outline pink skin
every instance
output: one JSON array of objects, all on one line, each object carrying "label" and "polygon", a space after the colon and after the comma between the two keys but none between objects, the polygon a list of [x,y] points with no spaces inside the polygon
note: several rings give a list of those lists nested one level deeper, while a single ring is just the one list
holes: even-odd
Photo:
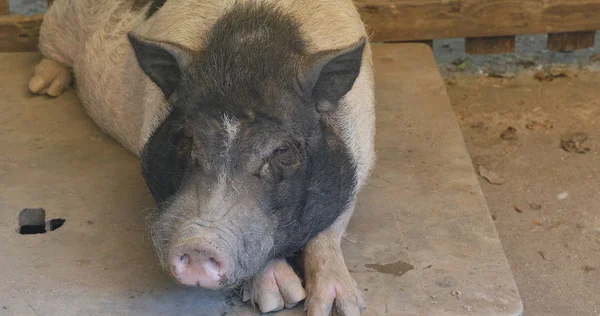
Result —
[{"label": "pink skin", "polygon": [[227,283],[230,272],[230,260],[211,245],[204,242],[188,242],[172,247],[169,253],[169,264],[173,275],[180,284],[191,286],[199,286],[208,289],[216,290],[221,288]]},{"label": "pink skin", "polygon": [[29,84],[29,88],[31,92],[42,95],[46,94],[53,97],[59,96],[73,81],[71,70],[50,59],[44,58],[34,69],[34,74],[30,80]]},{"label": "pink skin", "polygon": [[302,281],[286,261],[285,259],[274,259],[267,264],[266,267],[253,277],[253,279],[246,283],[243,289],[243,301],[251,300],[258,304],[260,311],[264,313],[278,311],[284,308],[292,308],[306,298],[306,293],[302,285]]}]

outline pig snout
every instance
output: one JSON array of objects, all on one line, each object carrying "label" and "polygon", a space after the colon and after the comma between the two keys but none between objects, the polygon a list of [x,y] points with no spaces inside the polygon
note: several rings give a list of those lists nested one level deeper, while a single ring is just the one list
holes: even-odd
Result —
[{"label": "pig snout", "polygon": [[219,289],[228,283],[229,275],[231,271],[231,260],[228,255],[212,243],[205,240],[192,240],[173,246],[170,250],[168,256],[168,262],[171,272],[178,282],[184,285],[193,286],[199,286],[208,289]]},{"label": "pig snout", "polygon": [[[268,259],[273,250],[274,243],[273,234],[274,226],[266,216],[259,216],[261,212],[256,211],[258,205],[246,196],[237,198],[245,203],[230,202],[222,198],[217,189],[209,190],[215,196],[203,197],[198,195],[195,187],[186,186],[173,199],[166,208],[162,208],[149,218],[154,249],[164,270],[178,283],[188,286],[196,286],[212,290],[220,290],[235,287],[259,271]],[[223,194],[231,198],[233,193]],[[219,202],[214,201],[217,197]]]}]

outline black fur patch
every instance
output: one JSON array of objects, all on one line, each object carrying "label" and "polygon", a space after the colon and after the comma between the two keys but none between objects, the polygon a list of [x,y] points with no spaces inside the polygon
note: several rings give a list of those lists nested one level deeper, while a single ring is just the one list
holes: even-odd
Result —
[{"label": "black fur patch", "polygon": [[175,110],[169,116],[155,131],[143,149],[141,157],[142,165],[142,172],[148,186],[157,203],[161,203],[165,202],[176,193],[186,172],[189,167],[189,160],[184,149],[182,155],[182,149],[189,145],[189,140],[184,133],[181,122],[182,118],[181,111]]},{"label": "black fur patch", "polygon": [[149,9],[146,14],[146,19],[150,18],[153,14],[157,12],[166,2],[168,0],[151,0],[151,4],[152,3]]},{"label": "black fur patch", "polygon": [[278,256],[288,256],[305,246],[307,242],[320,232],[331,226],[351,202],[352,194],[356,185],[356,167],[352,162],[351,156],[347,148],[339,137],[327,125],[321,125],[324,140],[312,148],[309,159],[304,181],[300,182],[301,186],[293,188],[284,188],[293,191],[303,191],[300,199],[296,200],[287,196],[287,192],[280,190],[274,194],[281,195],[283,199],[289,199],[297,203],[296,209],[284,208],[278,211],[277,215],[280,225],[276,232],[274,253]]},{"label": "black fur patch", "polygon": [[[298,81],[298,65],[306,52],[306,44],[296,21],[271,6],[251,3],[237,6],[218,20],[205,43],[204,48],[185,72],[178,88],[178,97],[173,112],[154,133],[143,150],[142,163],[144,176],[152,193],[158,202],[166,201],[175,194],[186,179],[207,179],[216,175],[225,162],[222,156],[227,138],[222,125],[224,116],[236,119],[240,125],[235,143],[231,145],[232,154],[228,165],[228,177],[240,187],[251,190],[250,197],[258,200],[263,207],[256,215],[274,218],[276,223],[274,230],[264,232],[274,237],[275,243],[271,255],[275,257],[290,255],[304,246],[308,240],[331,225],[348,206],[356,184],[356,169],[349,150],[330,124],[329,114],[318,114],[316,107],[317,102],[311,94],[306,94]],[[261,171],[271,155],[284,143],[298,144],[297,152],[303,159],[288,175],[281,177],[265,177]],[[180,142],[186,140],[183,127],[191,130],[195,149],[182,154]],[[250,219],[231,229],[243,230],[253,223]],[[211,183],[215,181],[202,180],[193,182]]]},{"label": "black fur patch", "polygon": [[136,55],[140,67],[161,90],[167,99],[178,88],[181,77],[181,66],[176,55],[186,54],[185,49],[170,43],[157,44],[157,42],[149,41],[129,32],[128,37]]}]

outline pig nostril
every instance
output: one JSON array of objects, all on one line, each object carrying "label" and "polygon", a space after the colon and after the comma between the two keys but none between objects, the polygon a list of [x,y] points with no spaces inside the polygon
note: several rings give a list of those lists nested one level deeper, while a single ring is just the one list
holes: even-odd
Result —
[{"label": "pig nostril", "polygon": [[212,265],[213,264],[218,270],[220,267],[220,262],[219,262],[213,257],[212,257],[209,259]]},{"label": "pig nostril", "polygon": [[169,255],[169,269],[171,274],[180,284],[191,286],[198,286],[210,289],[216,289],[220,288],[227,283],[227,279],[226,275],[229,275],[229,262],[227,257],[222,256],[215,247],[198,242],[188,242],[188,243],[176,246],[171,249]]},{"label": "pig nostril", "polygon": [[189,255],[185,254],[180,257],[180,264],[187,266],[190,260],[190,259]]}]

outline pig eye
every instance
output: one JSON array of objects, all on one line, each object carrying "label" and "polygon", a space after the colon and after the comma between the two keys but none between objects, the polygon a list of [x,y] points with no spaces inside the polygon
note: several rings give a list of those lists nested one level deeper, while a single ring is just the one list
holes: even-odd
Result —
[{"label": "pig eye", "polygon": [[177,151],[178,155],[183,155],[187,153],[191,148],[191,139],[187,138],[183,138],[177,145]]},{"label": "pig eye", "polygon": [[191,148],[192,144],[192,137],[190,132],[186,129],[179,140],[179,141],[176,146],[177,148],[177,154],[181,156],[189,152]]},{"label": "pig eye", "polygon": [[301,144],[300,142],[292,141],[287,141],[283,143],[272,152],[270,156],[262,167],[257,175],[262,177],[281,180],[295,173],[301,165],[301,162],[304,157]]},{"label": "pig eye", "polygon": [[289,146],[291,145],[287,143],[283,144],[279,147],[273,152],[272,158],[277,160],[280,163],[285,166],[290,166],[294,164],[296,160],[296,153],[294,149],[296,149]]}]

